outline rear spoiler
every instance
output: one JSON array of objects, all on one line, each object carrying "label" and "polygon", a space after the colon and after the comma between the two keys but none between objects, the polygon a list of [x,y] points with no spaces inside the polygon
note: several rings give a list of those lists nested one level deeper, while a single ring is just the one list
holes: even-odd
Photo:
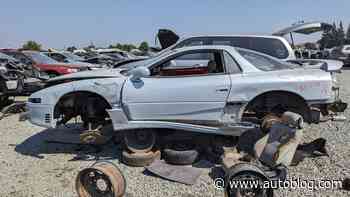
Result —
[{"label": "rear spoiler", "polygon": [[342,68],[344,64],[343,62],[335,60],[311,59],[302,59],[298,60],[288,60],[288,62],[298,64],[306,68],[316,69],[320,69],[325,71],[328,72],[336,72],[340,73]]}]

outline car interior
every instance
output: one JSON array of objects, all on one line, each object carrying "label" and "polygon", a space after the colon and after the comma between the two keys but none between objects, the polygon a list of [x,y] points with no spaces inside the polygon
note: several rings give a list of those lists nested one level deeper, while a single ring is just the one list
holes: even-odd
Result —
[{"label": "car interior", "polygon": [[151,70],[152,76],[180,76],[203,75],[223,73],[224,72],[224,68],[221,53],[219,52],[195,52],[193,53],[188,53],[171,59],[152,69]]}]

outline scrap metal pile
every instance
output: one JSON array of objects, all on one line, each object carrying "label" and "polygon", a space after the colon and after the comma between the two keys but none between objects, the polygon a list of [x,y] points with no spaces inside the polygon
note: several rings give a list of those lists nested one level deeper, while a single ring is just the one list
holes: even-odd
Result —
[{"label": "scrap metal pile", "polygon": [[[309,157],[328,156],[327,150],[325,148],[326,140],[320,138],[306,144],[300,144],[303,133],[303,119],[300,115],[290,112],[286,112],[280,117],[273,115],[267,116],[260,128],[249,130],[244,133],[236,140],[225,137],[205,136],[198,136],[178,135],[177,141],[175,136],[164,136],[160,141],[156,142],[154,137],[141,132],[137,133],[125,133],[124,140],[125,145],[121,159],[126,165],[142,167],[159,177],[189,185],[195,184],[202,171],[192,166],[200,165],[205,160],[210,163],[214,163],[208,166],[220,165],[225,173],[225,194],[227,197],[246,196],[261,196],[272,197],[274,188],[246,187],[233,187],[228,184],[234,181],[248,182],[258,181],[259,185],[263,185],[265,181],[277,182],[286,180],[288,172],[288,166],[292,165],[296,165],[305,158]],[[110,163],[102,162],[82,170],[78,175],[76,181],[76,186],[79,196],[84,197],[103,194],[118,197],[122,196],[126,190],[125,186],[127,181],[122,175],[122,173],[117,167]],[[192,140],[185,140],[186,137]]]}]

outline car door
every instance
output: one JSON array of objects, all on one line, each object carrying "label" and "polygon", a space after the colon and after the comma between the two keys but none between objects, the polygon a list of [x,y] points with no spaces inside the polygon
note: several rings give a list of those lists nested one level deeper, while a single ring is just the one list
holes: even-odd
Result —
[{"label": "car door", "polygon": [[[151,76],[142,78],[140,82],[133,82],[129,80],[125,83],[123,94],[123,104],[132,120],[155,120],[180,121],[190,122],[197,121],[218,121],[222,114],[231,86],[230,78],[225,69],[223,60],[222,51],[216,50],[197,50],[193,51],[188,51],[165,58],[165,60],[161,60],[150,67],[151,72]],[[218,70],[209,69],[208,64],[213,65],[214,61]]]}]

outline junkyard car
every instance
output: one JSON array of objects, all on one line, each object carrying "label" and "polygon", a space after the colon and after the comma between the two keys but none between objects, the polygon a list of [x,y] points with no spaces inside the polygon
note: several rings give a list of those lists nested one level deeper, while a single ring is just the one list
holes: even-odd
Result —
[{"label": "junkyard car", "polygon": [[[208,35],[192,36],[185,38],[180,39],[180,37],[170,30],[164,29],[160,29],[157,35],[159,41],[163,50],[164,51],[177,48],[189,46],[210,45],[225,45],[249,49],[264,53],[277,58],[281,60],[295,60],[296,58],[293,50],[294,46],[294,42],[293,33],[297,33],[307,35],[322,31],[329,31],[332,27],[332,25],[326,23],[320,22],[307,22],[309,23],[302,22],[283,29],[270,35]],[[291,44],[283,37],[290,34],[291,40]],[[318,56],[309,54],[308,58],[313,58]]]},{"label": "junkyard car", "polygon": [[281,60],[286,60],[295,59],[292,47],[287,41],[287,40],[280,36],[268,35],[206,35],[192,36],[180,39],[175,33],[169,30],[161,29],[157,35],[163,50],[161,53],[165,51],[188,46],[214,45],[226,45],[236,47],[244,48],[256,51],[270,55]]},{"label": "junkyard car", "polygon": [[87,67],[90,70],[98,69],[102,67],[102,66],[97,64],[93,64],[86,62],[84,58],[80,57],[69,52],[64,51],[62,52],[54,51],[56,52],[44,52],[42,53],[57,61],[63,63],[68,63],[81,66],[83,67]]},{"label": "junkyard car", "polygon": [[16,59],[0,52],[0,104],[10,96],[18,96],[29,95],[34,92],[44,87],[44,81],[48,78],[39,71],[29,65],[25,65],[21,63]]},{"label": "junkyard car", "polygon": [[88,68],[89,67],[70,63],[61,63],[39,52],[33,51],[23,51],[23,55],[24,54],[28,57],[34,62],[35,66],[48,73],[50,75],[49,76],[53,77],[61,75],[68,74],[81,71],[88,70]]},{"label": "junkyard car", "polygon": [[341,46],[333,48],[330,53],[330,58],[333,59],[335,59],[344,62],[345,65],[350,65],[350,45],[343,45],[345,46]]},{"label": "junkyard car", "polygon": [[23,51],[15,50],[9,49],[11,50],[4,49],[6,50],[0,50],[2,52],[17,59],[26,65],[31,65],[39,69],[43,72],[46,72],[49,76],[53,77],[61,75],[66,74],[72,73],[80,71],[88,70],[88,67],[73,64],[63,63],[58,62],[55,60],[39,52],[35,51]]},{"label": "junkyard car", "polygon": [[[225,135],[240,135],[244,130],[257,127],[257,122],[270,113],[278,114],[288,110],[301,114],[307,122],[318,122],[317,114],[328,115],[330,108],[335,112],[345,110],[346,104],[342,103],[338,95],[339,88],[332,73],[341,69],[341,64],[332,67],[325,62],[313,69],[308,69],[281,61],[272,57],[255,51],[227,46],[198,46],[187,47],[171,50],[158,57],[144,61],[137,67],[129,70],[115,69],[91,71],[76,73],[51,79],[51,83],[58,81],[69,81],[42,90],[31,95],[27,103],[31,123],[45,127],[54,127],[66,123],[73,118],[79,117],[89,129],[94,128],[101,128],[105,125],[112,123],[115,130],[124,130],[148,128],[166,128]],[[343,107],[332,107],[335,103]]]}]

